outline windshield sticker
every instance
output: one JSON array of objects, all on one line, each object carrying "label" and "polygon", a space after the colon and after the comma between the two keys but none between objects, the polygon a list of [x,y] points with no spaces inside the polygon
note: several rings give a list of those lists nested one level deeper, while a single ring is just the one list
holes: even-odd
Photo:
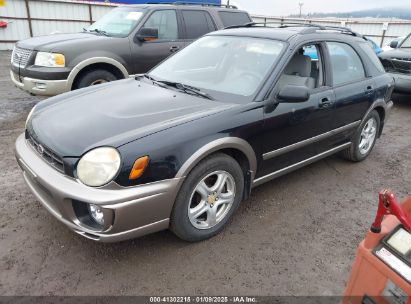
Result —
[{"label": "windshield sticker", "polygon": [[127,20],[139,20],[141,17],[143,13],[141,12],[130,12],[126,17]]}]

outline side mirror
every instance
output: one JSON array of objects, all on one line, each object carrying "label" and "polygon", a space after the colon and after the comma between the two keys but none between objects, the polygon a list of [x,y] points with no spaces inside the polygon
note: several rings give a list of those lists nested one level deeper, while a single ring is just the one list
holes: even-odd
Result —
[{"label": "side mirror", "polygon": [[307,101],[310,97],[310,89],[304,86],[287,85],[281,89],[277,97],[278,97],[279,102],[286,103],[294,103],[303,102]]},{"label": "side mirror", "polygon": [[391,40],[390,47],[394,49],[398,47],[399,42],[396,40],[392,41]]},{"label": "side mirror", "polygon": [[143,42],[147,41],[151,41],[159,39],[158,28],[141,28],[137,34],[136,37],[138,40]]}]

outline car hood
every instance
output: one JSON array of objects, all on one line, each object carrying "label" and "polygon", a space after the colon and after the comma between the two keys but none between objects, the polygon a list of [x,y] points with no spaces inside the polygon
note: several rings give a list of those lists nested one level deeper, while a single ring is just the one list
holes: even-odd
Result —
[{"label": "car hood", "polygon": [[92,148],[100,146],[109,146],[118,147],[127,143],[163,130],[221,112],[235,106],[234,104],[223,103],[201,98],[132,79],[127,79],[83,89],[57,96],[39,103],[36,107],[27,124],[27,131],[40,143],[62,157],[78,157]]},{"label": "car hood", "polygon": [[396,58],[402,58],[411,59],[411,48],[398,48],[400,49],[395,49],[383,52],[379,54],[379,57],[383,59],[387,59],[388,60]]},{"label": "car hood", "polygon": [[64,49],[68,46],[73,46],[73,44],[86,39],[89,43],[92,40],[108,39],[110,37],[96,35],[94,34],[83,32],[85,33],[61,34],[55,34],[51,35],[39,36],[19,41],[17,44],[17,46],[22,48],[39,51],[50,51]]}]

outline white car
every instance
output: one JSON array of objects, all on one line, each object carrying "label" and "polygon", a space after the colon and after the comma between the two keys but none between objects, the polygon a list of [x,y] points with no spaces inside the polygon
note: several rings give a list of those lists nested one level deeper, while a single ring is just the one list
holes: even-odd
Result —
[{"label": "white car", "polygon": [[402,37],[398,37],[390,41],[390,43],[388,43],[382,47],[383,52],[384,51],[388,51],[393,49],[390,45],[393,41],[397,41],[397,45],[398,45],[407,37],[403,36]]}]

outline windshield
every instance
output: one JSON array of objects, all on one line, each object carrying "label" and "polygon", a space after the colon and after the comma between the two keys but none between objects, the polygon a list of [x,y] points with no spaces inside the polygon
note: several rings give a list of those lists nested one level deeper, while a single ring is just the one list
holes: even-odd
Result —
[{"label": "windshield", "polygon": [[140,9],[123,7],[119,7],[114,9],[105,15],[103,17],[87,28],[88,31],[93,31],[100,32],[107,35],[120,37],[124,37],[128,36],[135,27],[143,15],[145,10]]},{"label": "windshield", "polygon": [[149,75],[156,79],[180,83],[202,89],[245,96],[250,96],[254,94],[266,76],[270,69],[277,61],[284,46],[283,42],[265,39],[229,36],[205,36],[190,45],[152,70]]},{"label": "windshield", "polygon": [[[400,47],[403,48],[411,48],[411,35],[407,37],[403,42]],[[401,42],[402,41],[398,42],[401,43]]]}]

